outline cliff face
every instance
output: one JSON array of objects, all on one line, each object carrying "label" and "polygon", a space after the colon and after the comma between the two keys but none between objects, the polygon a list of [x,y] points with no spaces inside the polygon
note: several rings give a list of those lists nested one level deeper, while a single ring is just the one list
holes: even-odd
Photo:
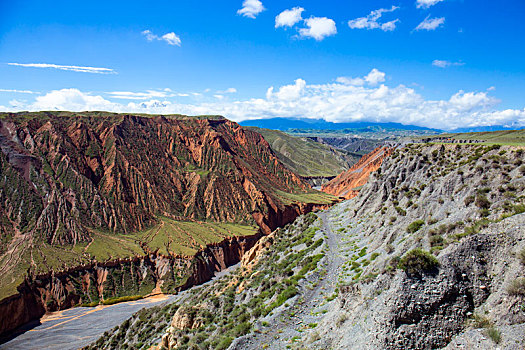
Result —
[{"label": "cliff face", "polygon": [[[205,281],[216,271],[239,260],[242,252],[253,244],[260,233],[269,232],[315,206],[307,197],[314,193],[307,184],[280,163],[263,137],[221,117],[144,116],[103,113],[38,112],[34,113],[0,114],[0,215],[0,297],[2,310],[19,310],[9,322],[2,322],[2,333],[44,312],[123,295],[147,294],[160,283],[162,291],[171,291]],[[258,224],[259,233],[241,234],[230,226],[214,228],[204,222],[237,223],[241,230]],[[194,223],[174,227],[167,234],[164,220]],[[288,200],[289,195],[301,195],[305,202]],[[183,250],[189,241],[192,249],[186,254],[174,253]]]},{"label": "cliff face", "polygon": [[366,183],[371,172],[376,171],[381,165],[384,159],[390,155],[393,152],[394,148],[386,147],[379,147],[364,156],[351,168],[347,171],[342,173],[332,180],[322,186],[321,191],[347,199],[351,199],[359,194],[358,188],[362,186]]}]

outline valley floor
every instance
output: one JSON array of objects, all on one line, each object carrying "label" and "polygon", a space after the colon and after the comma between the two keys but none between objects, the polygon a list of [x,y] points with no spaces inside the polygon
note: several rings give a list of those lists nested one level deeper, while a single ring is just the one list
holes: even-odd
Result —
[{"label": "valley floor", "polygon": [[[31,329],[31,323],[21,328],[20,332],[27,330],[8,342],[0,345],[0,349],[21,350],[45,349],[52,350],[70,350],[82,348],[89,345],[115,327],[121,324],[131,316],[140,310],[174,303],[186,296],[191,289],[172,295],[158,295],[145,298],[140,300],[120,303],[112,305],[92,307],[78,307],[48,314],[41,318],[39,325]],[[215,278],[205,284],[211,283],[215,280],[235,270],[238,264],[216,274]]]}]

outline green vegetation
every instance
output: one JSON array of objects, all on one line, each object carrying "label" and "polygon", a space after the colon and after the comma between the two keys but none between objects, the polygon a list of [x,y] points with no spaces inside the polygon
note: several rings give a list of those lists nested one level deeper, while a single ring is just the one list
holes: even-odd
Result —
[{"label": "green vegetation", "polygon": [[143,296],[141,295],[137,295],[133,296],[130,296],[116,297],[105,300],[102,301],[102,304],[105,305],[112,305],[117,303],[124,302],[135,301],[143,298]]},{"label": "green vegetation", "polygon": [[450,138],[456,140],[460,140],[466,142],[476,142],[480,141],[484,144],[491,145],[504,145],[525,146],[525,130],[505,130],[507,131],[483,132],[459,133],[457,134],[442,134],[437,136],[445,138]]},{"label": "green vegetation", "polygon": [[339,198],[327,193],[311,190],[306,192],[290,193],[282,191],[276,190],[274,191],[278,197],[284,204],[303,203],[326,204],[333,204],[338,202]]},{"label": "green vegetation", "polygon": [[244,127],[261,134],[269,143],[272,149],[283,164],[295,173],[303,177],[324,177],[337,176],[358,161],[359,157],[350,155],[343,151],[339,151],[318,142],[305,138],[292,136],[281,131],[252,127]]},{"label": "green vegetation", "polygon": [[425,223],[423,220],[417,220],[413,222],[407,227],[407,232],[410,233],[414,233],[418,231]]},{"label": "green vegetation", "polygon": [[439,266],[439,263],[435,257],[430,253],[426,251],[417,248],[412,250],[407,253],[401,258],[399,262],[398,267],[406,272],[410,275],[421,275],[422,273],[431,271],[435,269]]},{"label": "green vegetation", "polygon": [[499,344],[501,341],[501,333],[498,329],[493,326],[490,327],[486,329],[486,334],[494,343]]}]

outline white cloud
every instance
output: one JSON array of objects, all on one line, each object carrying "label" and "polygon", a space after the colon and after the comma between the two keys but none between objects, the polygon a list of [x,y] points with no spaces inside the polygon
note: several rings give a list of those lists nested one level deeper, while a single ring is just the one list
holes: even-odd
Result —
[{"label": "white cloud", "polygon": [[162,91],[154,90],[148,90],[145,92],[138,92],[120,91],[106,92],[112,98],[122,99],[137,100],[144,100],[154,98],[161,98],[172,97],[177,95],[181,96],[178,94],[173,94],[170,89],[166,89]]},{"label": "white cloud", "polygon": [[389,10],[384,8],[372,11],[368,16],[359,18],[348,21],[348,26],[353,29],[380,29],[384,31],[393,31],[396,27],[396,23],[399,22],[399,18],[385,23],[379,23],[378,20],[382,17],[383,13],[387,13],[392,12],[400,8],[396,6],[392,6]]},{"label": "white cloud", "polygon": [[302,20],[302,13],[305,9],[301,7],[294,7],[294,8],[281,12],[280,14],[275,17],[275,28],[282,27],[291,27]]},{"label": "white cloud", "polygon": [[445,1],[443,0],[416,0],[416,7],[418,8],[422,8],[426,9],[440,2]]},{"label": "white cloud", "polygon": [[246,17],[253,18],[253,19],[260,13],[265,10],[264,6],[260,0],[244,0],[242,5],[243,7],[237,11],[238,14]]},{"label": "white cloud", "polygon": [[80,66],[63,65],[40,63],[7,63],[8,65],[15,66],[37,68],[51,68],[60,70],[80,72],[86,73],[103,74],[118,74],[113,69],[96,67]]},{"label": "white cloud", "polygon": [[128,104],[112,102],[103,97],[73,89],[65,89],[52,91],[42,96],[37,96],[33,102],[11,101],[11,107],[0,107],[5,110],[69,110],[73,111],[96,110],[104,110],[118,112],[164,114],[177,113],[193,115],[210,114],[221,114],[233,120],[239,121],[249,119],[278,117],[319,118],[334,122],[368,121],[377,122],[396,122],[444,129],[496,125],[503,125],[512,127],[525,126],[525,108],[517,109],[497,110],[499,100],[489,95],[489,91],[479,92],[458,91],[447,99],[437,100],[426,99],[413,89],[404,85],[392,86],[383,85],[385,74],[375,69],[364,77],[356,78],[338,78],[336,83],[316,84],[308,84],[304,79],[298,79],[292,84],[268,89],[266,98],[256,98],[230,101],[224,98],[210,96],[208,100],[197,103],[179,103],[161,98],[155,98],[139,102],[132,101]]},{"label": "white cloud", "polygon": [[304,21],[307,27],[308,28],[300,28],[299,31],[300,36],[305,37],[309,37],[313,38],[318,41],[320,41],[329,36],[336,35],[337,31],[335,22],[331,19],[324,17],[310,17]]},{"label": "white cloud", "polygon": [[424,21],[423,21],[414,29],[417,30],[425,30],[429,31],[434,30],[441,26],[445,21],[445,17],[437,18],[428,18],[431,16],[427,16]]},{"label": "white cloud", "polygon": [[229,94],[236,93],[237,91],[237,89],[231,87],[225,90],[218,90],[217,93],[220,94]]},{"label": "white cloud", "polygon": [[358,86],[362,86],[366,83],[372,86],[374,86],[385,81],[386,73],[382,72],[375,68],[374,67],[367,75],[363,77],[351,78],[353,77],[340,77],[336,78],[336,82],[341,84],[348,85]]},{"label": "white cloud", "polygon": [[50,92],[45,95],[37,97],[35,102],[29,106],[31,110],[69,110],[73,111],[92,110],[108,110],[113,111],[118,108],[119,105],[106,100],[100,96],[94,96],[88,93],[84,93],[77,89],[63,89],[61,90],[55,90]]},{"label": "white cloud", "polygon": [[214,94],[216,95],[212,95],[217,99],[221,99],[220,100],[224,99],[225,96],[220,94]]},{"label": "white cloud", "polygon": [[24,90],[8,89],[0,89],[0,92],[20,93],[27,94],[33,94],[38,93],[33,91],[28,90]]},{"label": "white cloud", "polygon": [[154,34],[149,30],[146,30],[141,33],[146,37],[146,39],[149,41],[157,40],[161,41],[165,41],[168,45],[177,46],[181,47],[181,40],[179,36],[173,32],[170,32],[163,35],[159,37],[158,35]]},{"label": "white cloud", "polygon": [[377,85],[377,84],[385,81],[385,77],[386,75],[385,73],[378,70],[379,69],[373,68],[370,73],[365,77],[363,78],[371,85]]},{"label": "white cloud", "polygon": [[273,93],[273,86],[268,90],[266,95],[267,99],[276,98],[282,100],[289,100],[296,99],[300,97],[307,83],[302,79],[297,79],[294,84],[290,85],[285,85],[280,88],[278,92]]},{"label": "white cloud", "polygon": [[343,77],[338,77],[337,79],[336,77],[336,82],[342,84],[349,85],[360,86],[364,85],[365,82],[363,78],[359,78]]},{"label": "white cloud", "polygon": [[462,62],[453,62],[445,60],[434,60],[432,63],[432,65],[440,68],[447,68],[451,66],[461,66],[465,64]]}]

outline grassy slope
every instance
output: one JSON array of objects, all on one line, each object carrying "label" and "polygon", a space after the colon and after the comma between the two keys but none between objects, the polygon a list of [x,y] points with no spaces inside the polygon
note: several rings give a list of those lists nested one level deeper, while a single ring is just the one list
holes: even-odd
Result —
[{"label": "grassy slope", "polygon": [[291,170],[297,174],[304,177],[316,177],[335,176],[348,169],[351,164],[355,163],[356,159],[339,151],[334,150],[327,146],[305,138],[291,136],[281,131],[251,127],[243,127],[260,133],[269,142],[271,147],[281,161]]},{"label": "grassy slope", "polygon": [[506,131],[484,132],[458,133],[460,134],[443,134],[437,136],[443,137],[447,137],[452,138],[458,140],[466,140],[473,141],[477,140],[482,141],[487,144],[513,145],[518,146],[525,146],[525,130],[508,130]]}]

